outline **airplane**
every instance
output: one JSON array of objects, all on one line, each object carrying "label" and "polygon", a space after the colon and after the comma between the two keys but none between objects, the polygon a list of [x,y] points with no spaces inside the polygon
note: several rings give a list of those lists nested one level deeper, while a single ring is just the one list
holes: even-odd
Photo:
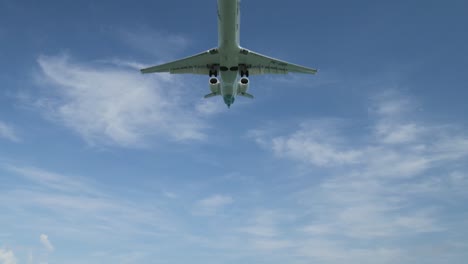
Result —
[{"label": "airplane", "polygon": [[[142,74],[167,72],[173,74],[200,74],[209,76],[209,87],[211,92],[203,97],[208,98],[218,96],[222,96],[228,108],[234,103],[236,96],[240,96],[253,99],[253,96],[247,92],[249,87],[249,76],[253,75],[268,74],[286,74],[290,72],[311,74],[315,74],[318,70],[294,64],[263,55],[240,46],[239,38],[240,34],[240,0],[217,0],[218,7],[217,11],[218,21],[218,47],[210,49],[204,52],[178,60],[140,70]],[[217,78],[220,74],[221,79]]]}]

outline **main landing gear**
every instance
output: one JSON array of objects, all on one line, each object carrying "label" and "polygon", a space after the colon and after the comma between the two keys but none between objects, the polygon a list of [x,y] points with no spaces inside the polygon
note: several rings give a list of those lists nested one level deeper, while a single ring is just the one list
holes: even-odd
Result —
[{"label": "main landing gear", "polygon": [[209,77],[214,77],[212,76],[217,77],[218,75],[218,73],[219,65],[215,64],[210,66],[209,67]]},{"label": "main landing gear", "polygon": [[249,77],[249,72],[247,66],[243,64],[242,64],[240,65],[239,66],[239,72],[242,78],[243,77]]},{"label": "main landing gear", "polygon": [[218,76],[218,72],[215,70],[210,70],[209,73],[209,77],[215,76],[216,78]]},{"label": "main landing gear", "polygon": [[247,66],[242,64],[243,65],[236,66],[230,67],[232,68],[228,68],[225,66],[213,65],[209,67],[209,77],[217,77],[218,75],[218,70],[225,71],[229,71],[227,70],[234,71],[239,71],[240,76],[243,77],[249,77],[249,72]]}]

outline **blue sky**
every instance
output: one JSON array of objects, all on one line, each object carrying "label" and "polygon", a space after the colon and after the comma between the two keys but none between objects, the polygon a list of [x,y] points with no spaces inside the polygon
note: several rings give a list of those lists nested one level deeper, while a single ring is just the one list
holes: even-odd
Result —
[{"label": "blue sky", "polygon": [[242,4],[241,45],[257,52],[319,69],[318,75],[252,76],[250,90],[255,100],[240,99],[228,110],[220,98],[200,99],[209,92],[207,76],[141,75],[137,69],[207,50],[217,45],[216,1],[141,1],[137,3],[110,1],[0,1],[0,9],[0,263],[273,263],[465,263],[468,256],[468,127],[467,118],[468,49],[466,1],[309,1],[244,0]]}]

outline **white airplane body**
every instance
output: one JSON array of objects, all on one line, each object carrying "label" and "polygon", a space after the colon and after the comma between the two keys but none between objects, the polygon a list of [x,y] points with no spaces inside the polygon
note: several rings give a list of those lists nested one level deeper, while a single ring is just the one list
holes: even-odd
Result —
[{"label": "white airplane body", "polygon": [[[209,75],[209,86],[212,93],[205,95],[205,98],[217,96],[222,96],[226,105],[230,107],[234,102],[237,95],[249,98],[254,98],[251,94],[247,93],[249,86],[248,76],[262,74],[285,74],[292,72],[315,74],[317,70],[293,64],[266,56],[260,54],[241,47],[239,39],[240,33],[240,0],[218,0],[218,47],[186,58],[156,66],[146,68],[141,70],[142,73],[167,72],[174,74],[196,74]],[[221,80],[217,79],[220,74]]]}]

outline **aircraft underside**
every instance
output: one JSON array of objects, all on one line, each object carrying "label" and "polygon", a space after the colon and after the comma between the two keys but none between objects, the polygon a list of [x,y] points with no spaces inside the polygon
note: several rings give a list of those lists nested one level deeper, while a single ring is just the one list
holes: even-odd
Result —
[{"label": "aircraft underside", "polygon": [[[211,93],[206,95],[205,98],[216,96],[222,96],[225,103],[229,108],[233,104],[237,95],[242,96],[253,99],[253,96],[247,93],[249,87],[248,70],[239,70],[240,68],[245,69],[244,67],[234,66],[228,67],[223,65],[221,72],[214,70],[209,73],[210,78],[209,81],[210,89]],[[217,78],[219,74],[222,78]]]},{"label": "aircraft underside", "polygon": [[222,96],[225,104],[229,107],[233,104],[237,96],[252,98],[254,97],[248,93],[249,85],[249,76],[263,74],[286,74],[291,72],[315,74],[317,70],[301,66],[269,57],[249,50],[241,47],[239,43],[240,29],[240,0],[218,0],[218,47],[186,58],[156,66],[146,68],[141,70],[142,73],[168,72],[172,74],[200,74],[209,76],[209,85],[210,93],[204,96],[206,98]]}]

